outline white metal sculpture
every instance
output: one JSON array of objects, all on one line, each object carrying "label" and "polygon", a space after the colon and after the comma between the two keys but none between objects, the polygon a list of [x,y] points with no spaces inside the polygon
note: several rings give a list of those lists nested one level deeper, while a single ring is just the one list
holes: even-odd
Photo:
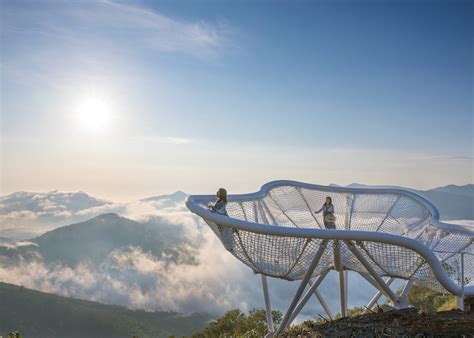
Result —
[{"label": "white metal sculpture", "polygon": [[[202,217],[223,243],[224,247],[256,273],[261,274],[269,332],[269,336],[281,333],[291,323],[313,294],[318,298],[329,318],[334,318],[317,288],[331,268],[339,272],[341,303],[341,313],[346,316],[347,306],[347,271],[357,272],[379,290],[369,303],[368,308],[373,307],[381,296],[385,295],[397,307],[408,307],[407,294],[414,282],[437,291],[452,293],[461,298],[474,295],[474,230],[468,226],[443,223],[439,219],[439,212],[428,200],[408,190],[372,188],[351,188],[316,185],[292,181],[274,181],[266,184],[256,193],[229,196],[227,208],[228,216],[219,215],[208,210],[206,206],[216,198],[211,195],[189,196],[185,204],[192,212]],[[279,327],[275,329],[272,322],[270,300],[266,276],[290,280],[302,280]],[[337,217],[335,229],[325,229],[322,215],[314,213],[324,202],[326,196],[331,196]],[[391,290],[390,285],[396,277],[407,281],[401,294],[397,295]]]}]

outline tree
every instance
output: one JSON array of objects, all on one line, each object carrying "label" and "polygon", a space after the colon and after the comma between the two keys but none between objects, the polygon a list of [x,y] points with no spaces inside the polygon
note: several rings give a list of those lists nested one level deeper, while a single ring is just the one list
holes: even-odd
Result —
[{"label": "tree", "polygon": [[[268,332],[265,309],[253,309],[247,315],[238,309],[234,309],[227,312],[222,316],[208,325],[203,331],[196,333],[192,335],[193,338],[216,337],[244,337],[248,338],[255,337],[263,337]],[[282,313],[279,311],[272,311],[272,318],[275,326],[282,322]]]},{"label": "tree", "polygon": [[454,309],[457,307],[456,301],[456,297],[452,295],[447,295],[439,293],[415,284],[412,288],[408,294],[408,299],[410,304],[424,312],[429,312],[444,311]]}]

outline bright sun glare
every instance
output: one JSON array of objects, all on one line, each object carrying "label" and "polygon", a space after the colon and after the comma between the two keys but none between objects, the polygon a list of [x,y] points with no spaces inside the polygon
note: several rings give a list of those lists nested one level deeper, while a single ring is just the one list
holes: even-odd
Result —
[{"label": "bright sun glare", "polygon": [[104,99],[99,97],[88,97],[81,102],[77,107],[77,111],[76,112],[78,121],[81,127],[91,130],[100,130],[106,128],[110,124],[111,120],[111,107],[109,103]]}]

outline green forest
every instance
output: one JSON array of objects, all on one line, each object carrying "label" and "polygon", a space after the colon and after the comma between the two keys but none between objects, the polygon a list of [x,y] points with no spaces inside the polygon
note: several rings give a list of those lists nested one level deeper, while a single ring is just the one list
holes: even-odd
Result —
[{"label": "green forest", "polygon": [[186,316],[171,312],[148,312],[140,310],[131,310],[123,307],[63,297],[36,291],[15,285],[0,283],[0,336],[6,337],[10,331],[19,331],[24,338],[33,337],[69,337],[73,338],[92,337],[103,338],[112,337],[116,338],[137,336],[141,338],[152,337],[189,336],[194,332],[204,329],[211,319],[210,315],[202,314],[193,314]]},{"label": "green forest", "polygon": [[[9,284],[0,283],[0,335],[7,336],[8,332],[18,330],[23,337],[100,337],[104,338],[109,337],[176,337],[189,336],[194,338],[217,337],[263,337],[267,332],[266,315],[264,309],[253,309],[247,314],[238,309],[232,309],[213,321],[210,315],[202,314],[194,314],[187,316],[171,312],[148,312],[141,310],[131,310],[123,307],[63,297],[36,291]],[[449,310],[456,307],[455,297],[450,295],[443,295],[422,287],[415,285],[409,293],[409,301],[420,311],[429,312]],[[280,324],[282,317],[282,313],[278,311],[273,311],[272,315],[275,325]],[[349,316],[356,316],[364,311],[364,307],[357,307],[349,310]],[[318,315],[315,319],[315,324],[323,321]]]}]

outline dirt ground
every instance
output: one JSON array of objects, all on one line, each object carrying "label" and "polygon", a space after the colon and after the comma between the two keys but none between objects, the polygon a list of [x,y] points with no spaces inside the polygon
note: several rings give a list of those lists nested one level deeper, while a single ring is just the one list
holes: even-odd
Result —
[{"label": "dirt ground", "polygon": [[321,324],[317,324],[311,321],[307,321],[297,326],[292,327],[286,331],[285,337],[401,337],[457,337],[474,338],[474,312],[467,313],[458,310],[454,310],[434,313],[418,313],[416,309],[405,309],[401,310],[394,310],[376,313],[370,313],[348,318],[344,318]]}]

